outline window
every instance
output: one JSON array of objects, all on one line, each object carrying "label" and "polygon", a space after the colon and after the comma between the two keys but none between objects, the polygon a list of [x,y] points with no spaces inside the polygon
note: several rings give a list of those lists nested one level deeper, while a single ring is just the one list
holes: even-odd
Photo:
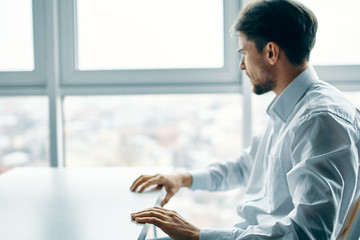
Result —
[{"label": "window", "polygon": [[10,1],[0,1],[0,32],[1,36],[0,41],[0,71],[32,71],[34,68],[33,33],[32,18],[32,0],[12,0]]},{"label": "window", "polygon": [[48,150],[49,146],[48,121],[48,105],[46,97],[32,97],[0,97],[0,166],[49,166],[49,154]]},{"label": "window", "polygon": [[[159,97],[176,96],[180,99],[184,99],[187,93],[190,96],[238,94],[243,90],[244,116],[253,116],[243,124],[252,125],[256,130],[262,126],[262,118],[258,118],[255,111],[263,112],[272,97],[257,102],[250,89],[241,89],[242,84],[238,73],[237,39],[229,36],[228,31],[240,9],[239,1],[209,0],[179,1],[151,0],[95,1],[73,0],[50,1],[42,0],[15,0],[0,2],[0,31],[3,36],[0,40],[0,96],[4,99],[15,99],[17,95],[22,99],[31,99],[34,94],[48,99],[49,108],[59,115],[50,119],[49,141],[56,144],[49,144],[51,148],[50,153],[62,152],[61,142],[62,118],[63,99],[65,99],[66,143],[77,141],[74,132],[72,109],[76,101],[90,102],[100,96],[118,95],[117,100],[108,100],[121,103],[132,96],[141,99],[156,99],[155,94],[166,94]],[[333,1],[322,1],[318,2],[303,0],[316,14],[319,20],[319,30],[317,43],[312,56],[312,60],[321,78],[344,90],[352,90],[348,94],[357,97],[360,86],[359,82],[360,66],[356,45],[359,40],[359,29],[348,27],[359,21],[359,14],[353,13],[358,7],[358,1],[348,0],[343,4]],[[173,31],[178,25],[177,19],[186,14],[183,28],[178,27],[177,31],[183,35],[197,36],[190,43],[188,38],[174,37]],[[177,50],[187,58],[191,48],[195,55],[188,61],[182,61],[173,51]],[[156,25],[150,37],[149,28],[140,29],[139,22],[144,22],[143,17],[147,19],[146,24]],[[135,55],[138,61],[123,61],[121,52],[126,52],[131,55]],[[161,56],[159,61],[149,61],[148,54]],[[118,48],[130,43],[130,39],[138,47]],[[69,164],[80,164],[72,161],[73,157],[66,155]],[[251,134],[246,134],[246,127],[240,133],[245,132],[245,139],[249,140]],[[55,153],[51,158],[55,163],[59,161]],[[126,25],[121,23],[124,19],[129,19]],[[159,102],[159,108],[163,108],[163,100]],[[141,38],[142,34],[147,32],[147,38]],[[106,111],[99,106],[97,112]],[[78,147],[73,153],[84,150]],[[67,145],[67,150],[71,150],[71,145]],[[253,103],[251,108],[249,103],[251,99]],[[194,24],[189,27],[189,20]],[[170,21],[159,21],[165,18]],[[171,48],[178,45],[182,48]],[[206,11],[201,7],[206,5]],[[211,24],[204,23],[206,19]],[[114,54],[107,47],[114,50]],[[158,52],[164,48],[163,53]],[[163,61],[166,55],[167,61]]]},{"label": "window", "polygon": [[[50,1],[42,0],[13,0],[0,3],[1,20],[0,29],[4,36],[0,41],[1,54],[0,59],[0,96],[4,99],[21,99],[25,106],[33,101],[28,99],[40,98],[48,104],[43,113],[47,121],[41,123],[45,129],[50,129],[42,146],[46,146],[47,160],[54,166],[62,165],[62,142],[66,143],[66,165],[71,166],[85,164],[80,158],[77,163],[73,157],[85,150],[80,147],[73,147],[69,142],[78,141],[71,113],[73,105],[80,99],[85,103],[101,96],[117,95],[119,100],[109,100],[120,103],[132,97],[142,99],[146,103],[160,106],[158,111],[167,112],[165,96],[183,101],[187,95],[197,101],[208,94],[212,102],[219,101],[225,109],[226,99],[233,95],[239,96],[241,89],[237,65],[238,55],[236,51],[237,39],[230,36],[228,31],[240,8],[239,1],[210,0],[180,1],[149,0],[95,1],[73,0]],[[143,22],[142,17],[146,18],[146,24],[153,25],[151,35],[147,36],[148,49],[139,45],[139,37],[150,29],[140,30],[138,19]],[[227,135],[237,147],[241,146],[241,130],[237,128],[235,132]],[[226,158],[236,150],[214,149],[210,153],[217,153],[216,157]],[[102,165],[121,164],[109,161],[99,162],[94,158],[85,165]],[[217,149],[223,139],[219,138],[201,145],[213,144]],[[137,47],[117,48],[117,41],[123,41],[119,47],[129,44],[130,40]],[[102,33],[113,45],[98,38]],[[66,132],[63,132],[63,108],[65,114]],[[118,25],[124,31],[119,35],[114,30]],[[22,114],[15,114],[16,122],[22,121]],[[96,109],[100,114],[104,112],[103,105]],[[241,110],[241,100],[235,101],[237,107]],[[153,94],[164,94],[157,100],[146,100],[158,98]],[[201,150],[193,153],[201,158]],[[137,61],[130,61],[131,56],[136,56]],[[183,28],[177,21],[182,17]],[[118,151],[116,147],[112,146],[108,149]],[[119,23],[126,19],[127,25]],[[174,28],[176,33],[184,36],[174,36]],[[199,104],[198,108],[210,106]],[[140,43],[146,43],[143,37]],[[46,157],[37,157],[43,161]],[[140,129],[144,122],[139,122]],[[151,61],[146,57],[152,55]],[[22,134],[28,130],[21,129]],[[236,120],[241,118],[236,114]],[[80,119],[85,122],[90,119]],[[168,150],[162,152],[165,156]],[[114,52],[109,51],[108,45]],[[120,60],[125,57],[128,61]],[[188,114],[184,108],[183,113]],[[150,115],[145,117],[151,119]]]},{"label": "window", "polygon": [[66,97],[64,102],[65,122],[65,150],[66,166],[70,167],[75,166],[173,166],[179,168],[196,168],[202,166],[207,166],[210,162],[235,158],[242,147],[241,126],[242,113],[241,108],[241,96],[237,94],[193,94],[189,95],[150,95],[81,97],[81,96]]}]

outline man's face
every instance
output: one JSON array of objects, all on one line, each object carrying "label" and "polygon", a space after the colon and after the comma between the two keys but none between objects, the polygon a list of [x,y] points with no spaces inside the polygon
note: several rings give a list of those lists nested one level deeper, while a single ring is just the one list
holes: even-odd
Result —
[{"label": "man's face", "polygon": [[266,57],[264,53],[259,53],[254,42],[247,40],[246,34],[240,33],[239,38],[239,42],[238,51],[242,54],[242,58],[240,64],[240,70],[244,70],[249,78],[253,86],[253,92],[257,94],[262,94],[273,90],[275,85],[273,80],[271,76],[271,72],[269,66],[266,62]]}]

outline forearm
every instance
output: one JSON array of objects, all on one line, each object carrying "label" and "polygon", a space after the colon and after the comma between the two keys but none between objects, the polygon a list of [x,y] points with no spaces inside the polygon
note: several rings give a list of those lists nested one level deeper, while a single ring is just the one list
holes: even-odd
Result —
[{"label": "forearm", "polygon": [[193,178],[191,188],[193,190],[197,190],[218,191],[229,190],[241,186],[245,186],[249,177],[250,167],[246,159],[243,154],[239,159],[223,163],[219,163],[211,164],[207,169],[189,171]]}]

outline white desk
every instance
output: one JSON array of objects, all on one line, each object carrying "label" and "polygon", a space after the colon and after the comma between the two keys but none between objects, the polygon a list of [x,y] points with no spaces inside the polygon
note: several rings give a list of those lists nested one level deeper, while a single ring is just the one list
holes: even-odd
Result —
[{"label": "white desk", "polygon": [[133,180],[140,174],[144,174],[143,169],[129,168],[97,168],[75,169],[33,168],[19,168],[0,175],[0,240],[122,240],[145,239],[149,225],[137,224],[131,221],[130,213],[154,206],[160,192],[151,192],[143,194],[131,193],[129,189]]}]

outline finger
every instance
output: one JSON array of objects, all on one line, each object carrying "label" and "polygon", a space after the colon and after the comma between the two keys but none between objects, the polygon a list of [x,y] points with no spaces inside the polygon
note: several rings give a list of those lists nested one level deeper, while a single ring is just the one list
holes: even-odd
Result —
[{"label": "finger", "polygon": [[136,218],[153,217],[160,219],[164,221],[165,221],[166,217],[166,212],[162,212],[152,208],[141,212],[131,214],[131,218],[134,220],[136,220]]},{"label": "finger", "polygon": [[159,209],[157,209],[151,208],[140,212],[131,214],[131,218],[132,220],[137,222],[138,223],[150,223],[162,228],[162,227],[166,221],[167,217],[166,212],[160,212]]},{"label": "finger", "polygon": [[165,216],[169,217],[173,217],[173,216],[177,215],[177,212],[173,210],[166,209],[162,207],[156,207],[158,206],[154,207],[153,206],[152,211],[154,211],[158,212]]},{"label": "finger", "polygon": [[163,207],[167,202],[168,204],[168,202],[174,194],[172,191],[168,191],[166,195],[161,203],[161,207]]},{"label": "finger", "polygon": [[138,214],[145,213],[143,212],[151,211],[152,208],[147,208],[147,209],[140,211],[139,211],[135,213],[131,213],[131,217],[133,218],[134,217]]},{"label": "finger", "polygon": [[131,191],[134,191],[138,186],[139,182],[141,182],[144,177],[144,175],[142,175],[138,177],[133,183],[130,188]]},{"label": "finger", "polygon": [[141,213],[152,212],[156,212],[161,214],[166,217],[162,220],[165,220],[168,216],[172,217],[172,216],[177,213],[176,212],[172,210],[166,209],[162,207],[155,206],[139,212],[135,214]]},{"label": "finger", "polygon": [[165,223],[164,221],[158,218],[154,217],[138,217],[134,220],[138,223],[149,223],[154,225],[160,228],[161,229],[162,229]]},{"label": "finger", "polygon": [[157,175],[152,178],[143,183],[143,184],[140,188],[138,192],[140,193],[144,191],[146,189],[153,185],[158,184],[156,185],[161,185],[163,182],[161,178]]},{"label": "finger", "polygon": [[151,212],[157,212],[167,216],[168,212],[173,212],[170,210],[168,210],[161,207],[151,207],[135,213],[132,213],[131,216],[137,216],[135,215],[145,214]]},{"label": "finger", "polygon": [[135,180],[130,188],[130,190],[134,192],[144,181],[148,180],[151,176],[146,175],[142,175]]}]

